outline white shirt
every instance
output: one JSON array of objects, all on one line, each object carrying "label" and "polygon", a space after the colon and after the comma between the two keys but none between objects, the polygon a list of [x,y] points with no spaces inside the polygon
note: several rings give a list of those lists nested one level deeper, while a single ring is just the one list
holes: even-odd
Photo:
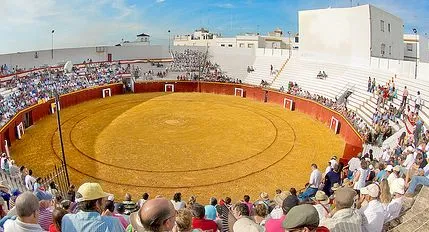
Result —
[{"label": "white shirt", "polygon": [[359,168],[360,168],[360,164],[361,162],[359,158],[355,157],[353,157],[353,158],[349,160],[348,165],[349,165],[349,169],[352,173],[353,172]]},{"label": "white shirt", "polygon": [[314,188],[318,188],[320,185],[322,176],[320,171],[318,169],[314,169],[316,170],[313,170],[310,176],[309,185],[309,187]]},{"label": "white shirt", "polygon": [[386,162],[390,160],[390,157],[389,150],[386,149],[383,153],[382,156],[382,160],[386,161]]},{"label": "white shirt", "polygon": [[276,206],[271,212],[270,215],[272,220],[273,219],[280,219],[283,215],[283,211],[281,207],[280,206]]},{"label": "white shirt", "polygon": [[384,217],[385,222],[391,221],[399,216],[402,207],[403,201],[403,197],[399,197],[401,198],[394,198],[388,205],[385,212],[385,219]]},{"label": "white shirt", "polygon": [[4,160],[7,158],[3,157],[0,159],[1,164],[0,162],[0,166],[3,171],[5,168],[4,164]]},{"label": "white shirt", "polygon": [[173,200],[171,200],[171,201],[174,206],[175,210],[179,210],[185,208],[185,203],[184,201],[176,202]]},{"label": "white shirt", "polygon": [[331,166],[328,165],[325,170],[325,174],[324,172],[325,175],[328,173],[332,170]]},{"label": "white shirt", "polygon": [[27,190],[31,190],[32,192],[33,188],[33,185],[36,181],[37,180],[33,177],[29,175],[26,175],[25,178],[25,183]]},{"label": "white shirt", "polygon": [[[390,174],[389,175],[387,179],[389,186],[392,186],[393,181],[398,178],[396,174],[393,172]],[[392,191],[390,191],[391,193],[392,195]]]},{"label": "white shirt", "polygon": [[407,169],[409,170],[412,166],[414,162],[414,157],[413,153],[411,153],[407,155],[406,159],[402,165]]},{"label": "white shirt", "polygon": [[367,206],[360,209],[360,212],[363,217],[365,217],[368,223],[363,224],[363,231],[372,232],[381,232],[383,227],[384,221],[384,210],[382,204],[377,200],[373,200],[369,202]]}]

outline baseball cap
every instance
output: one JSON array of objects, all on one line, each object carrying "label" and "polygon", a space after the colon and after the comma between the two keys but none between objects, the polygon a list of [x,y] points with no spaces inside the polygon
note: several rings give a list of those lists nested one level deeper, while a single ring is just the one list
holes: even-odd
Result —
[{"label": "baseball cap", "polygon": [[367,186],[360,189],[360,193],[364,195],[368,195],[375,198],[379,196],[380,191],[380,187],[376,184],[371,184]]},{"label": "baseball cap", "polygon": [[299,199],[295,196],[291,195],[287,197],[286,198],[282,204],[282,210],[287,213],[294,207],[298,205],[299,203]]},{"label": "baseball cap", "polygon": [[283,228],[288,229],[292,229],[301,227],[306,226],[312,226],[317,227],[319,224],[319,218],[318,213],[315,207],[309,204],[302,204],[304,205],[299,205],[294,207],[288,212],[287,216],[283,222],[282,224]]},{"label": "baseball cap", "polygon": [[76,201],[79,202],[85,201],[94,200],[107,197],[112,194],[104,192],[101,187],[100,184],[96,183],[85,183],[81,185],[77,191]]},{"label": "baseball cap", "polygon": [[387,171],[392,171],[393,170],[393,166],[391,165],[386,165],[388,166],[384,169]]},{"label": "baseball cap", "polygon": [[53,199],[52,193],[51,195],[50,193],[40,190],[36,190],[34,193],[34,194],[37,198],[40,201],[44,200],[49,201]]}]

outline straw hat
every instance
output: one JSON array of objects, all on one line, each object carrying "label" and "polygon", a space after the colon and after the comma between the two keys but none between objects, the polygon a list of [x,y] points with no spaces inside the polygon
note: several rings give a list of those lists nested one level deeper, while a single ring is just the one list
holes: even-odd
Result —
[{"label": "straw hat", "polygon": [[341,186],[346,187],[353,187],[353,183],[348,179],[346,178],[345,180],[344,178],[343,185]]},{"label": "straw hat", "polygon": [[336,191],[340,188],[342,187],[338,184],[340,183],[334,183],[332,187],[331,188],[332,191]]},{"label": "straw hat", "polygon": [[314,201],[318,201],[322,204],[327,204],[329,203],[329,199],[325,192],[319,190],[318,192],[317,190],[315,197],[310,198]]}]

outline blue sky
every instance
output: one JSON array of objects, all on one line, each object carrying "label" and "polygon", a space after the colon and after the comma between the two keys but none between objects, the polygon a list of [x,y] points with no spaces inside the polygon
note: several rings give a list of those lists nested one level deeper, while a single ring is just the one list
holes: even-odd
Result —
[{"label": "blue sky", "polygon": [[[298,31],[297,12],[300,10],[333,7],[343,7],[352,5],[350,0],[223,0],[216,1],[202,0],[0,0],[0,28],[1,34],[0,53],[6,53],[51,48],[51,30],[55,29],[54,43],[56,48],[101,45],[113,45],[120,42],[122,38],[126,40],[134,40],[136,34],[144,32],[151,35],[154,44],[168,44],[168,30],[171,30],[171,35],[180,34],[189,34],[197,28],[204,27],[226,36],[234,35],[238,33],[259,31],[262,35],[280,26],[284,31]],[[405,33],[410,33],[412,28],[417,28],[422,34],[429,33],[429,0],[353,0],[353,5],[370,3],[403,18],[405,26]]]}]

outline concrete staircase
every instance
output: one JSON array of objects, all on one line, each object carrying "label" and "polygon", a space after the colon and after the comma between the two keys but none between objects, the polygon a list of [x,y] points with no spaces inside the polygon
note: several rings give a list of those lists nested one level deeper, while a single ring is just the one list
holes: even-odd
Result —
[{"label": "concrete staircase", "polygon": [[385,226],[385,231],[398,232],[418,232],[429,231],[429,212],[428,214],[429,206],[429,187],[422,187],[420,191],[417,196],[413,199],[407,198],[403,205],[402,213],[401,213],[400,217],[389,222]]}]

